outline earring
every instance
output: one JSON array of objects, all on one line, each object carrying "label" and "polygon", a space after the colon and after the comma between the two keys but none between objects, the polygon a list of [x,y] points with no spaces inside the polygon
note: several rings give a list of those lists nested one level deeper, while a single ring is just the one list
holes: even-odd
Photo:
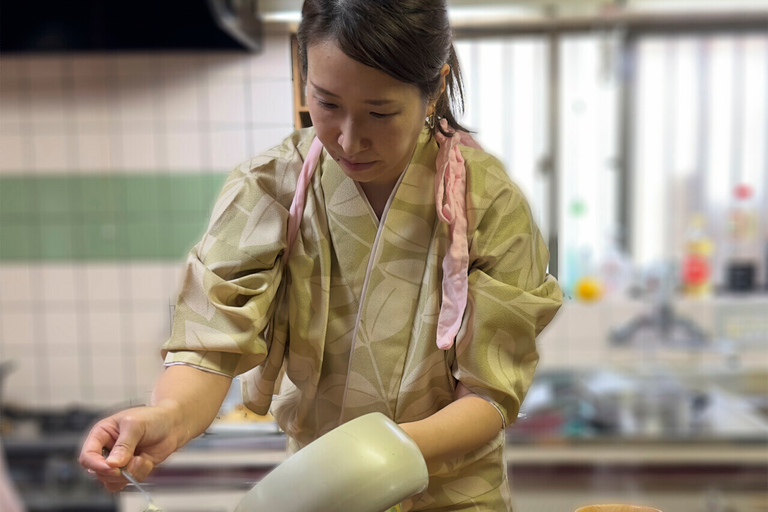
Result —
[{"label": "earring", "polygon": [[426,117],[425,122],[425,123],[430,130],[433,130],[435,126],[436,120],[435,112],[433,111],[430,115]]}]

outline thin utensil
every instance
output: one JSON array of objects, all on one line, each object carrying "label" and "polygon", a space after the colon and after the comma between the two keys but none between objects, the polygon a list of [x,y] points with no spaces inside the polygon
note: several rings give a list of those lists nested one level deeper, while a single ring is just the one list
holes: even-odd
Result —
[{"label": "thin utensil", "polygon": [[[124,466],[119,468],[120,471],[123,476],[140,491],[147,501],[147,506],[143,512],[163,512],[162,509],[155,505],[149,492],[145,490],[130,472]],[[105,448],[101,452],[106,459],[111,451]]]}]

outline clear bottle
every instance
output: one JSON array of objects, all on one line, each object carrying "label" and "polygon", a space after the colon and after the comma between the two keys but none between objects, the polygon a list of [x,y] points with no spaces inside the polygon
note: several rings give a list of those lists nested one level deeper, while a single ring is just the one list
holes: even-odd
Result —
[{"label": "clear bottle", "polygon": [[712,257],[714,249],[713,243],[706,230],[706,218],[700,213],[696,213],[692,217],[685,235],[684,255],[681,267],[681,278],[683,285],[683,294],[689,297],[703,297],[710,296],[712,292]]},{"label": "clear bottle", "polygon": [[759,260],[759,243],[757,233],[757,210],[752,187],[747,184],[741,184],[734,188],[733,203],[728,215],[729,240],[730,244],[725,272],[727,289],[734,292],[744,292],[753,290],[756,286],[757,272]]}]

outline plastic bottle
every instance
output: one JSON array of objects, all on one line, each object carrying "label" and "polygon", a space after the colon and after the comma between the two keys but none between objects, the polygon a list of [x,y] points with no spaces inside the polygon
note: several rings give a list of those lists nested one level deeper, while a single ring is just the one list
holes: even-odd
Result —
[{"label": "plastic bottle", "polygon": [[702,214],[698,213],[692,216],[685,237],[684,255],[681,267],[681,279],[683,283],[683,293],[689,297],[705,297],[712,294],[712,263],[713,243],[706,231],[706,220]]},{"label": "plastic bottle", "polygon": [[726,262],[726,275],[727,287],[729,291],[742,292],[753,290],[756,286],[757,270],[759,259],[759,246],[757,234],[757,209],[754,203],[754,196],[752,187],[746,184],[741,184],[734,188],[733,205],[729,212],[728,219],[730,246],[729,256]]},{"label": "plastic bottle", "polygon": [[625,295],[629,287],[632,275],[632,265],[630,259],[619,247],[617,241],[618,237],[616,234],[619,230],[615,228],[607,231],[603,248],[603,253],[599,260],[598,275],[603,284],[606,298],[615,298]]}]

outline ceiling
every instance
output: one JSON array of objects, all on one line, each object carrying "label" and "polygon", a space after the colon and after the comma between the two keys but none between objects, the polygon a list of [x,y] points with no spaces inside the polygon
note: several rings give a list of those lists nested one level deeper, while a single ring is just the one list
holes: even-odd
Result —
[{"label": "ceiling", "polygon": [[[506,21],[515,21],[537,19],[566,19],[570,17],[601,16],[622,14],[626,15],[637,14],[648,15],[683,14],[687,13],[704,14],[721,12],[740,13],[756,11],[764,14],[768,13],[768,0],[513,0],[449,0],[449,13],[453,27],[488,23],[497,25]],[[259,0],[259,11],[266,23],[289,24],[297,24],[300,18],[302,0]]]}]

